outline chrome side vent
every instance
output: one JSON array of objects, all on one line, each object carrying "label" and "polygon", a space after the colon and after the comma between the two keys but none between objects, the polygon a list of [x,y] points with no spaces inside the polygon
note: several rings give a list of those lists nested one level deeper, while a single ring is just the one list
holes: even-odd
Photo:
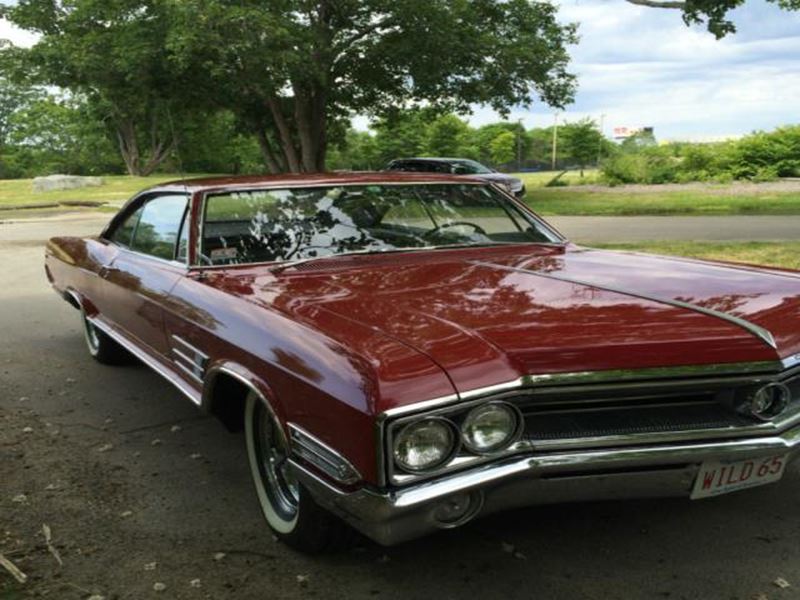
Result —
[{"label": "chrome side vent", "polygon": [[314,466],[337,482],[345,484],[352,484],[360,481],[362,477],[349,461],[337,452],[298,426],[290,423],[289,430],[292,453]]},{"label": "chrome side vent", "polygon": [[182,338],[172,334],[172,340],[178,344],[172,347],[171,351],[174,356],[173,360],[174,364],[195,381],[202,384],[209,356],[187,342]]}]

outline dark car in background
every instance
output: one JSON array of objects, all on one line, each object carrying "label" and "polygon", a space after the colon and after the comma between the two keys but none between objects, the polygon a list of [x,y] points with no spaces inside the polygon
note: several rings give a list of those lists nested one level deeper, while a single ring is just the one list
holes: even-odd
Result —
[{"label": "dark car in background", "polygon": [[498,172],[474,160],[461,158],[436,158],[426,157],[424,158],[414,158],[396,159],[390,162],[384,170],[410,172],[426,172],[456,175],[476,176],[496,184],[507,189],[514,195],[519,198],[523,197],[526,190],[523,182],[518,178]]}]

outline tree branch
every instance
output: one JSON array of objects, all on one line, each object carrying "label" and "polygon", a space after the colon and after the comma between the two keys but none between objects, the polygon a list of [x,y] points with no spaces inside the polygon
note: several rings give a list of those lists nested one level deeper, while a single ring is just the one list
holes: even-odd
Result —
[{"label": "tree branch", "polygon": [[629,3],[636,5],[657,8],[662,8],[684,10],[687,6],[687,2],[676,0],[625,0]]}]

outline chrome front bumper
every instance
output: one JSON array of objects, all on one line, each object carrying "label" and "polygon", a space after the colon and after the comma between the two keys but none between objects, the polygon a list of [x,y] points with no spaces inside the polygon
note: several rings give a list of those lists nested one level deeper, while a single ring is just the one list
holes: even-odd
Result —
[{"label": "chrome front bumper", "polygon": [[[534,505],[577,501],[681,496],[688,498],[700,465],[703,461],[712,459],[735,460],[789,453],[792,460],[800,450],[800,425],[775,436],[700,443],[645,446],[516,456],[436,480],[389,491],[381,491],[364,488],[348,492],[334,487],[297,462],[293,462],[296,474],[320,504],[378,543],[390,545],[416,538],[440,529],[461,525],[475,517],[513,508]],[[437,513],[445,502],[466,498],[473,504],[466,518],[455,524],[444,524],[437,519]]]}]

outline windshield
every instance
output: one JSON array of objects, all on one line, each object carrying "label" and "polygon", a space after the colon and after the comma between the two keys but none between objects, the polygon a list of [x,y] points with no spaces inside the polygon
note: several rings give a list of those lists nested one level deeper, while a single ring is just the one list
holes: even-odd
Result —
[{"label": "windshield", "polygon": [[470,160],[461,160],[453,162],[463,174],[489,174],[494,172],[478,162]]},{"label": "windshield", "polygon": [[515,243],[561,241],[549,229],[489,186],[472,184],[417,184],[399,185],[380,184],[244,191],[210,195],[206,200],[200,259],[205,265],[236,264],[306,259],[358,252],[376,252]]}]

